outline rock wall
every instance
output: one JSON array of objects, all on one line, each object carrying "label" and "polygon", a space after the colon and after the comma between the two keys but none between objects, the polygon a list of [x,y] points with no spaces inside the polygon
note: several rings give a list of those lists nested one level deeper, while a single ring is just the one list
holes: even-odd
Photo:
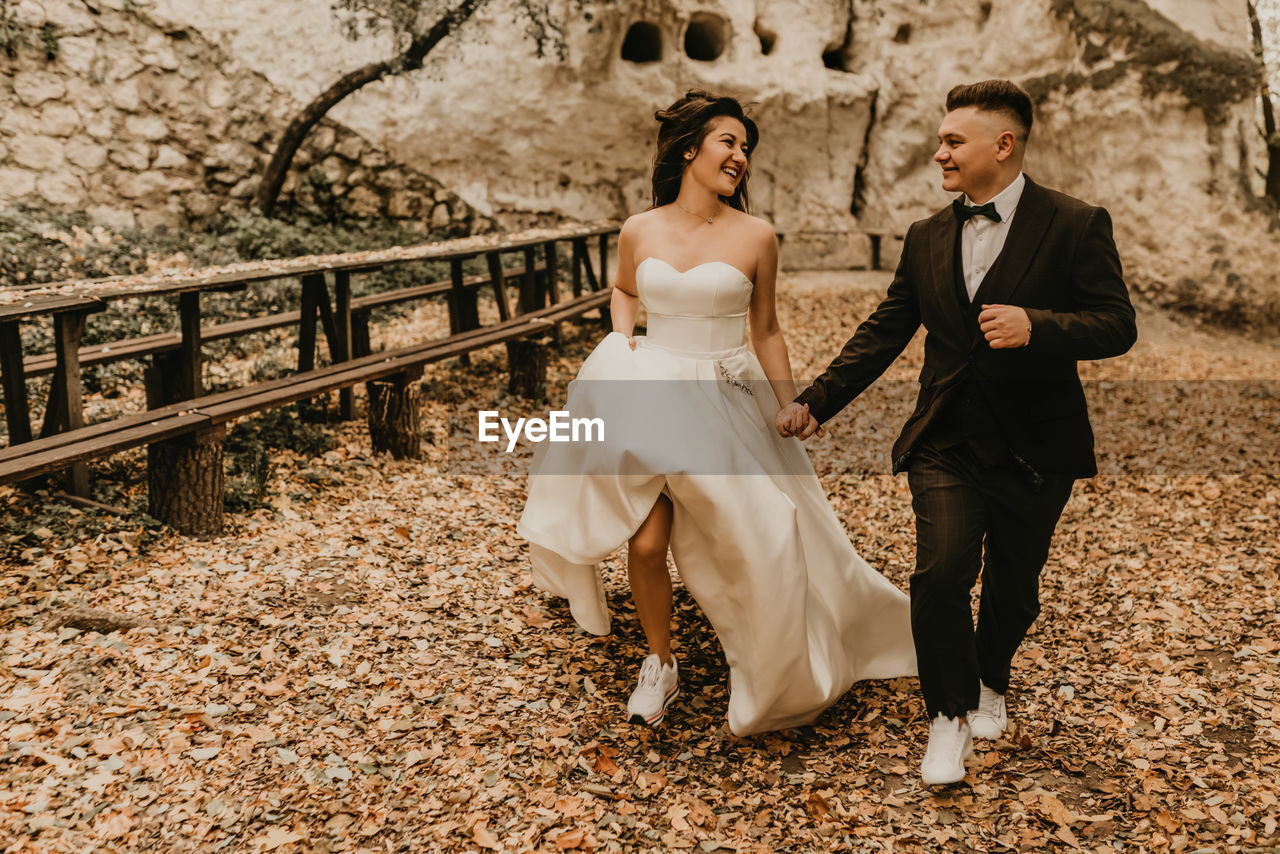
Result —
[{"label": "rock wall", "polygon": [[[87,211],[94,219],[117,228],[196,225],[213,215],[244,208],[254,189],[280,120],[298,108],[293,98],[249,67],[237,62],[190,28],[157,20],[119,0],[19,6],[19,21],[56,24],[59,34],[56,56],[51,60],[38,45],[22,45],[13,57],[0,57],[0,205]],[[461,234],[492,224],[423,172],[392,160],[379,146],[339,123],[327,120],[312,133],[290,173],[282,203],[300,205],[325,215],[389,216],[444,233]]]}]

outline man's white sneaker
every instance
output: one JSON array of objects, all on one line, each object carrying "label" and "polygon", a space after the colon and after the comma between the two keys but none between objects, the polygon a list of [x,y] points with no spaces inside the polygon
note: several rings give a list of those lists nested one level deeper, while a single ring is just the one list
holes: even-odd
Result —
[{"label": "man's white sneaker", "polygon": [[669,664],[663,665],[656,654],[651,654],[644,659],[641,666],[637,686],[630,696],[627,706],[628,718],[630,722],[655,726],[662,722],[666,709],[678,694],[678,673],[674,657]]},{"label": "man's white sneaker", "polygon": [[931,723],[929,740],[921,768],[921,780],[927,786],[938,786],[960,782],[965,776],[964,760],[973,753],[972,740],[969,724],[958,718],[948,718],[940,714]]},{"label": "man's white sneaker", "polygon": [[978,708],[968,713],[968,720],[973,738],[994,739],[999,738],[1007,728],[1008,722],[1005,699],[1004,695],[996,692],[980,682],[980,694]]}]

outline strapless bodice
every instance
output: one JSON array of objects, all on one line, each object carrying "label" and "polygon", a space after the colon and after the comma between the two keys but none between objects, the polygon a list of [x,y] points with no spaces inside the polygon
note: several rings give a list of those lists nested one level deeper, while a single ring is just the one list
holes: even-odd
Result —
[{"label": "strapless bodice", "polygon": [[706,262],[681,272],[665,261],[651,256],[642,261],[636,271],[637,292],[648,317],[647,344],[686,353],[715,353],[744,347],[747,311],[754,285],[746,275],[732,265],[721,261]]}]

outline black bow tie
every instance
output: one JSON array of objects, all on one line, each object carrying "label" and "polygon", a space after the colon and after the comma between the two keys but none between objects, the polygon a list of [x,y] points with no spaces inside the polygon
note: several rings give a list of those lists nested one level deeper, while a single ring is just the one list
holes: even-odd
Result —
[{"label": "black bow tie", "polygon": [[964,205],[958,199],[953,202],[955,214],[958,220],[962,225],[971,218],[978,216],[984,216],[995,222],[1001,222],[1001,217],[993,202],[977,206]]}]

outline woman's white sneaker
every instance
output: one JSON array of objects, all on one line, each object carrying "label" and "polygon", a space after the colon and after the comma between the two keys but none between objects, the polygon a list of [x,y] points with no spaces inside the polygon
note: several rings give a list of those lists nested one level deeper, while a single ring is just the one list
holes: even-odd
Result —
[{"label": "woman's white sneaker", "polygon": [[996,692],[980,681],[980,694],[978,708],[969,712],[968,718],[973,738],[998,739],[1007,728],[1008,722],[1006,705],[1004,695]]},{"label": "woman's white sneaker", "polygon": [[655,726],[661,723],[666,709],[678,694],[678,671],[674,656],[669,664],[663,665],[656,654],[651,654],[644,659],[641,666],[637,686],[630,696],[627,706],[628,720],[633,723]]},{"label": "woman's white sneaker", "polygon": [[948,718],[940,714],[931,722],[929,740],[921,768],[921,780],[927,786],[938,786],[960,782],[965,776],[964,760],[973,754],[972,737],[968,723],[958,718]]}]

